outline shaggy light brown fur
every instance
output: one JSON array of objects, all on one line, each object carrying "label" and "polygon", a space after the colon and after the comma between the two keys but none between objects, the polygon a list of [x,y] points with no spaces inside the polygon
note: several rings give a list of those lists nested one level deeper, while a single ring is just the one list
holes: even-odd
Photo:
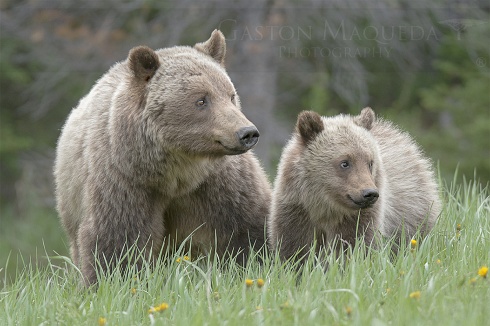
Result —
[{"label": "shaggy light brown fur", "polygon": [[58,143],[55,171],[57,206],[62,223],[69,237],[72,259],[81,269],[86,285],[97,281],[93,258],[98,255],[104,270],[111,269],[104,262],[121,256],[129,245],[135,244],[151,258],[159,253],[165,240],[177,245],[194,231],[192,246],[194,250],[205,253],[215,249],[218,254],[224,254],[226,250],[237,252],[242,250],[241,261],[246,259],[250,244],[260,246],[264,243],[264,226],[270,203],[270,186],[263,170],[254,155],[249,150],[257,143],[258,133],[255,126],[242,114],[238,95],[224,68],[226,48],[224,36],[218,31],[214,31],[209,40],[191,47],[179,46],[154,51],[147,47],[137,47],[131,50],[126,61],[115,64],[96,84],[71,113],[64,127]]},{"label": "shaggy light brown fur", "polygon": [[268,221],[270,246],[274,249],[280,249],[281,258],[288,259],[298,253],[297,259],[303,259],[311,249],[316,239],[316,252],[325,247],[341,249],[353,244],[362,234],[367,244],[372,244],[375,233],[379,231],[387,237],[394,237],[399,244],[404,233],[407,241],[419,231],[424,235],[432,228],[441,210],[441,204],[431,164],[408,134],[401,131],[389,122],[376,118],[371,108],[366,108],[356,117],[344,115],[327,118],[306,110],[299,115],[295,132],[283,151],[274,188],[271,214]]}]

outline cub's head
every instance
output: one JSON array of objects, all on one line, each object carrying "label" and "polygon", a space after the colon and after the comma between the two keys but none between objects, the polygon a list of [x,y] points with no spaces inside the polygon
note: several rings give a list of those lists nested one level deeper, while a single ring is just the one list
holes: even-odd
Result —
[{"label": "cub's head", "polygon": [[249,150],[257,143],[259,136],[258,130],[241,112],[240,101],[234,86],[224,68],[226,49],[225,39],[221,31],[215,30],[207,41],[197,44],[193,47],[179,46],[154,51],[147,47],[138,47],[131,50],[127,61],[131,77],[131,89],[140,102],[138,115],[146,136],[156,145],[170,151],[177,151],[193,155],[215,156],[241,154]]},{"label": "cub's head", "polygon": [[375,204],[380,195],[378,190],[380,161],[377,144],[370,131],[374,123],[375,117],[373,110],[369,108],[364,108],[359,115],[354,117],[342,115],[327,118],[310,111],[301,111],[297,121],[295,138],[301,148],[300,161],[304,175],[305,187],[310,195],[314,197],[316,202],[326,202],[337,210],[348,211],[366,209]]}]

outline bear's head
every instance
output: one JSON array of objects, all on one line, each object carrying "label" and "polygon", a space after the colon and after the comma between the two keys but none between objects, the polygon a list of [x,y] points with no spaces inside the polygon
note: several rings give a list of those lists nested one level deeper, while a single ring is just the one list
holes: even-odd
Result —
[{"label": "bear's head", "polygon": [[302,111],[298,117],[295,137],[298,141],[302,152],[300,156],[300,164],[303,169],[303,177],[308,188],[307,193],[313,194],[309,200],[319,202],[337,211],[349,212],[370,208],[377,202],[379,195],[378,185],[380,184],[380,157],[376,142],[370,131],[376,118],[371,108],[366,108],[356,117],[341,115],[327,118],[310,111]]},{"label": "bear's head", "polygon": [[147,47],[136,47],[131,50],[127,61],[130,75],[131,96],[138,100],[137,110],[142,111],[138,116],[144,129],[144,135],[149,138],[151,143],[161,147],[168,151],[176,151],[191,155],[215,156],[241,154],[252,148],[258,141],[259,133],[257,129],[241,112],[240,100],[232,83],[224,68],[224,62],[226,50],[225,38],[220,31],[215,30],[206,42],[196,44],[194,47],[178,46],[154,51]]}]

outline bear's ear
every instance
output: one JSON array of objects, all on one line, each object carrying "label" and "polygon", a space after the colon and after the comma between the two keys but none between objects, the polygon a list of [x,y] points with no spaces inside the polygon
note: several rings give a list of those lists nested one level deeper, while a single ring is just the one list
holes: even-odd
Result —
[{"label": "bear's ear", "polygon": [[368,130],[371,130],[373,123],[375,119],[375,114],[373,110],[369,107],[365,107],[367,108],[362,109],[361,113],[358,116],[354,117],[354,121],[357,125],[362,127]]},{"label": "bear's ear", "polygon": [[130,50],[128,58],[129,66],[135,78],[139,81],[147,81],[151,79],[160,65],[159,59],[157,55],[151,48],[144,46],[139,46]]},{"label": "bear's ear", "polygon": [[305,145],[312,141],[318,134],[324,130],[324,126],[323,121],[320,115],[315,112],[311,111],[302,111],[298,116],[296,127],[296,130],[299,134]]},{"label": "bear's ear", "polygon": [[198,43],[193,47],[197,50],[206,54],[210,56],[221,65],[224,66],[225,57],[226,51],[226,43],[225,38],[221,31],[215,29],[212,33],[210,37],[206,42]]}]

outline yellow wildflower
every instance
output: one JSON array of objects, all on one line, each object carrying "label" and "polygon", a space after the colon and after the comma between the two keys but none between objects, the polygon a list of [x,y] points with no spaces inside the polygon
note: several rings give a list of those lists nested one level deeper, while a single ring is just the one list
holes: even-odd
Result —
[{"label": "yellow wildflower", "polygon": [[351,316],[352,312],[352,308],[350,306],[346,306],[348,307],[345,307],[345,311],[347,315],[347,316]]},{"label": "yellow wildflower", "polygon": [[132,295],[136,294],[137,291],[136,288],[132,288],[131,290],[131,294],[134,294]]},{"label": "yellow wildflower", "polygon": [[461,231],[461,224],[458,223],[456,227],[456,229],[458,232]]},{"label": "yellow wildflower", "polygon": [[287,309],[291,307],[291,306],[287,300],[286,302],[280,305],[280,309]]},{"label": "yellow wildflower", "polygon": [[259,278],[258,280],[257,278],[257,286],[258,288],[262,288],[265,283],[263,279]]},{"label": "yellow wildflower", "polygon": [[178,257],[176,260],[177,263],[181,263],[183,259],[185,261],[190,261],[190,257],[188,256],[184,256],[182,257]]},{"label": "yellow wildflower", "polygon": [[478,275],[481,277],[486,278],[488,271],[488,267],[486,266],[482,266],[478,271]]},{"label": "yellow wildflower", "polygon": [[470,279],[469,282],[469,283],[473,285],[477,280],[477,279],[478,278],[474,277]]},{"label": "yellow wildflower", "polygon": [[414,239],[412,239],[411,242],[411,248],[414,249],[415,249],[417,245],[417,241]]},{"label": "yellow wildflower", "polygon": [[386,294],[389,294],[391,290],[391,288],[387,288],[386,290]]},{"label": "yellow wildflower", "polygon": [[415,299],[419,299],[421,296],[421,291],[416,291],[409,294],[409,296],[410,298]]},{"label": "yellow wildflower", "polygon": [[436,262],[436,264],[440,265],[441,264],[441,260],[439,259],[437,259]]},{"label": "yellow wildflower", "polygon": [[98,320],[98,324],[99,326],[103,326],[106,325],[106,318],[102,317],[99,317]]},{"label": "yellow wildflower", "polygon": [[168,309],[169,305],[166,303],[161,303],[161,304],[155,307],[151,307],[148,311],[148,313],[152,314],[152,313],[164,311],[164,310]]},{"label": "yellow wildflower", "polygon": [[251,287],[254,283],[255,282],[251,279],[247,279],[246,278],[245,283],[247,287]]}]

